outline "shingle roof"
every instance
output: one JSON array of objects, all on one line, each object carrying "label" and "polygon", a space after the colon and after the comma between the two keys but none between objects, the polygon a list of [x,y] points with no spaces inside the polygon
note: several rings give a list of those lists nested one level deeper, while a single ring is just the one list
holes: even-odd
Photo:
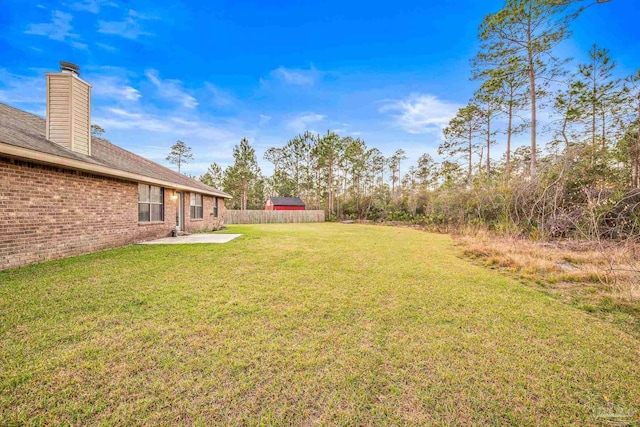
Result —
[{"label": "shingle roof", "polygon": [[0,103],[0,142],[11,145],[84,162],[95,165],[105,166],[114,169],[197,189],[218,194],[222,197],[231,197],[227,194],[200,182],[119,147],[101,138],[92,137],[91,157],[74,152],[46,139],[46,120],[40,117],[4,104]]},{"label": "shingle roof", "polygon": [[280,206],[305,206],[305,203],[298,197],[270,197],[271,202],[275,205]]}]

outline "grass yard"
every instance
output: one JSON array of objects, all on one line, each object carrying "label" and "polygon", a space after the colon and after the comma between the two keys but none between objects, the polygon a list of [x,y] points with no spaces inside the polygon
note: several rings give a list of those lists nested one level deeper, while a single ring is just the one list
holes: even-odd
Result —
[{"label": "grass yard", "polygon": [[449,237],[401,228],[328,224],[233,226],[228,231],[245,235],[225,245],[133,246],[0,273],[0,425],[182,424],[193,425],[600,425],[614,414],[631,423],[637,422],[640,403],[640,340],[597,318],[533,288],[462,259]]}]

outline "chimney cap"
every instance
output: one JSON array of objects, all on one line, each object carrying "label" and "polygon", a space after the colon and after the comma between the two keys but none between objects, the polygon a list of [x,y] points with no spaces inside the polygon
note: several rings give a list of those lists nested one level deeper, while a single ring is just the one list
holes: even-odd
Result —
[{"label": "chimney cap", "polygon": [[73,74],[79,76],[79,71],[80,67],[78,65],[68,62],[64,61],[60,61],[60,68],[61,72],[65,72]]}]

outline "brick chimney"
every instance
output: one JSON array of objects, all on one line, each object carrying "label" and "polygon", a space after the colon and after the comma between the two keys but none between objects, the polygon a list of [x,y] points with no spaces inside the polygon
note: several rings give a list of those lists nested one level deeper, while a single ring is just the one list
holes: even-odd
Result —
[{"label": "brick chimney", "polygon": [[46,136],[49,140],[75,152],[91,156],[90,103],[91,85],[79,78],[79,66],[66,62],[60,62],[60,73],[46,73],[47,85]]}]

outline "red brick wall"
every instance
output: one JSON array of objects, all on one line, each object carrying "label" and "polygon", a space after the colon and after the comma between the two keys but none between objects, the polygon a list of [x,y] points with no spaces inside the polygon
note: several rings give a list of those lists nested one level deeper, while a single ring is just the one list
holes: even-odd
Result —
[{"label": "red brick wall", "polygon": [[202,231],[217,230],[223,225],[223,220],[225,208],[224,205],[224,199],[218,198],[219,214],[218,219],[213,217],[213,206],[214,200],[213,196],[203,195],[203,219],[192,219],[190,216],[190,192],[184,192],[184,207],[185,231],[189,233]]},{"label": "red brick wall", "polygon": [[[0,270],[101,250],[166,236],[175,228],[176,202],[170,198],[175,192],[170,189],[165,189],[164,223],[138,224],[137,195],[138,183],[29,163],[0,157]],[[219,222],[213,220],[213,198],[205,196],[204,205],[205,221],[193,221],[189,220],[188,193],[185,198],[185,224],[188,231],[200,231],[218,226]],[[221,204],[220,214],[225,210]]]}]

